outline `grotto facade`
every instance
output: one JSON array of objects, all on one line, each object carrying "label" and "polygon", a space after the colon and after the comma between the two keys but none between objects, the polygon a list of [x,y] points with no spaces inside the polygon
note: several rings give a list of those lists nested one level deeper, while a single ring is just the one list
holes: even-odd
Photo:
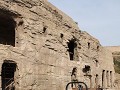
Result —
[{"label": "grotto facade", "polygon": [[0,0],[0,29],[1,27],[0,34],[0,61],[1,79],[0,84],[1,82],[0,90],[57,90],[65,90],[66,84],[71,82],[71,73],[73,68],[77,66],[78,74],[77,72],[78,80],[86,83],[89,88],[94,89],[100,87],[109,90],[114,89],[114,81],[115,79],[114,72],[115,74],[112,54],[109,50],[102,46],[101,45],[98,40],[93,37],[86,32],[79,29],[77,24],[69,17],[61,11],[55,7],[46,0]]}]

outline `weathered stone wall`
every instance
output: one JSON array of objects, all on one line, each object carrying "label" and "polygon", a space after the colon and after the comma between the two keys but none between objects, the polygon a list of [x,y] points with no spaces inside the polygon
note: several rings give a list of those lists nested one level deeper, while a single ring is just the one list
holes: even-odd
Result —
[{"label": "weathered stone wall", "polygon": [[[114,66],[112,54],[110,51],[103,47],[101,50],[100,55],[99,53],[101,67],[102,70],[105,70],[105,77],[104,75],[105,78],[104,83],[105,81],[104,86],[108,88],[109,88],[113,87],[111,88],[114,88],[114,79],[115,81],[114,74],[115,74],[114,70]],[[102,74],[101,73],[101,75],[102,75]]]},{"label": "weathered stone wall", "polygon": [[115,84],[114,82],[116,89],[117,90],[119,90],[120,88],[120,46],[107,46],[109,47],[104,47],[106,48],[112,52],[113,59],[114,61],[115,75]]},{"label": "weathered stone wall", "polygon": [[[1,0],[0,3],[0,12],[12,17],[16,23],[15,34],[15,39],[16,37],[15,43],[15,47],[8,45],[4,45],[0,44],[0,62],[1,68],[4,61],[5,60],[12,60],[16,62],[17,64],[17,69],[14,76],[15,80],[15,84],[16,90],[64,90],[67,83],[71,81],[71,73],[73,68],[76,67],[78,68],[78,79],[81,81],[85,82],[88,86],[90,88],[95,88],[99,86],[103,87],[102,86],[102,72],[103,70],[108,71],[112,71],[113,73],[112,78],[113,76],[112,85],[114,81],[114,70],[113,65],[112,54],[101,46],[98,40],[97,40],[91,36],[87,33],[80,30],[79,29],[76,23],[69,17],[56,8],[48,2],[45,1],[47,0]],[[74,40],[77,45],[75,49],[74,58],[73,60],[70,60],[68,48],[68,43],[72,40]],[[84,67],[86,66],[90,66],[90,70],[87,72],[83,72]],[[98,76],[98,81],[97,85],[95,80],[96,76]],[[111,88],[109,85],[104,87],[105,88]],[[106,83],[106,80],[103,82]],[[109,64],[110,66],[107,65]]]}]

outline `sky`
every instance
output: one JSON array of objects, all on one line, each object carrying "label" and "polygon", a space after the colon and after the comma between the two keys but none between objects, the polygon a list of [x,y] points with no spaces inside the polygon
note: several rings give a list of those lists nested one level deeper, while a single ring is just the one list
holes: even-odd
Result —
[{"label": "sky", "polygon": [[98,39],[103,46],[119,46],[120,44],[120,0],[47,0],[59,9],[65,13],[69,16],[76,22],[78,22],[78,23],[80,30],[85,31],[87,31],[89,34]]}]

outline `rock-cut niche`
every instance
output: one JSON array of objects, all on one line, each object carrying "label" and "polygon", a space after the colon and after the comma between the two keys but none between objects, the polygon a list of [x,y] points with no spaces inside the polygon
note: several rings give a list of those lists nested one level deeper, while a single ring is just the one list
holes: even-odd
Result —
[{"label": "rock-cut niche", "polygon": [[73,39],[69,41],[68,44],[68,48],[70,60],[74,60],[75,56],[76,49],[77,45],[75,41],[77,40]]}]

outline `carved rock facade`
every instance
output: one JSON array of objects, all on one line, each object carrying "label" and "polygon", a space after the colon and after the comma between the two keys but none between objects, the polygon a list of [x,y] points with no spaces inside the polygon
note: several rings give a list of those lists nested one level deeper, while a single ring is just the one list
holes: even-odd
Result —
[{"label": "carved rock facade", "polygon": [[108,50],[101,46],[98,40],[94,38],[86,32],[80,30],[75,22],[69,17],[55,7],[45,0],[0,0],[0,26],[1,30],[0,35],[0,54],[1,76],[1,89],[3,90],[6,88],[15,88],[15,90],[64,90],[67,83],[71,81],[71,74],[73,67],[77,67],[78,71],[77,75],[79,81],[83,81],[87,84],[89,88],[99,88],[97,87],[112,89],[110,88],[114,88],[114,71],[112,53]]}]

